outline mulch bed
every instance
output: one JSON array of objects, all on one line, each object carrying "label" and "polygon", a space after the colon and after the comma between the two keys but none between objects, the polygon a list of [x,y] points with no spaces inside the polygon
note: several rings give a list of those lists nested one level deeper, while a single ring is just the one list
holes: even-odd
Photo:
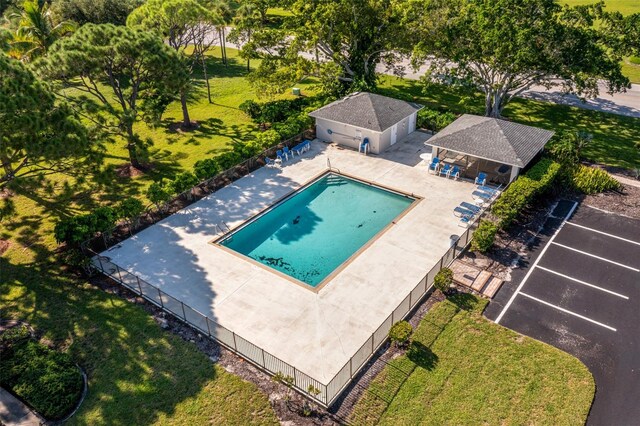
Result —
[{"label": "mulch bed", "polygon": [[1,256],[7,251],[10,246],[10,241],[0,239],[0,256]]},{"label": "mulch bed", "polygon": [[625,185],[623,192],[609,192],[602,194],[591,195],[584,198],[583,203],[590,206],[614,213],[638,219],[640,219],[640,188],[629,185]]}]

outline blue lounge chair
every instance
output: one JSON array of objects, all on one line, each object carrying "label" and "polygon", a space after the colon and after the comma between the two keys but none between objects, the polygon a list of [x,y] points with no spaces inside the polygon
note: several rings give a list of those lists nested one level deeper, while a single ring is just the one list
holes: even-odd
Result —
[{"label": "blue lounge chair", "polygon": [[460,168],[456,165],[455,167],[454,165],[449,174],[449,177],[451,177],[455,179],[459,179],[460,177]]},{"label": "blue lounge chair", "polygon": [[281,161],[278,157],[274,160],[268,157],[265,157],[266,166],[269,167],[277,167],[280,163],[281,165]]},{"label": "blue lounge chair", "polygon": [[493,188],[486,185],[481,185],[483,186],[478,186],[478,190],[489,193],[493,195],[497,195],[499,193],[502,186],[502,185],[497,186],[499,187]]},{"label": "blue lounge chair", "polygon": [[468,202],[462,202],[459,206],[472,212],[477,214],[478,213],[482,210],[482,208],[476,205],[472,204]]},{"label": "blue lounge chair", "polygon": [[428,167],[428,171],[432,171],[437,174],[440,162],[440,160],[438,157],[434,157]]},{"label": "blue lounge chair", "polygon": [[279,159],[281,163],[288,159],[288,157],[284,154],[282,150],[277,150],[276,155],[277,159]]},{"label": "blue lounge chair", "polygon": [[440,170],[439,174],[448,177],[452,167],[450,164],[445,164],[443,168]]},{"label": "blue lounge chair", "polygon": [[363,141],[360,143],[359,148],[359,152],[361,152],[365,154],[366,155],[369,151],[369,139],[365,137]]},{"label": "blue lounge chair", "polygon": [[475,180],[475,184],[483,186],[486,184],[487,177],[486,173],[482,172],[479,172],[478,175]]},{"label": "blue lounge chair", "polygon": [[475,215],[474,211],[469,210],[460,206],[458,206],[453,210],[454,212],[454,216],[458,217],[469,216],[473,216]]},{"label": "blue lounge chair", "polygon": [[294,154],[286,145],[283,150],[283,152],[286,156],[288,160],[290,155],[292,159],[294,156]]},{"label": "blue lounge chair", "polygon": [[475,215],[462,215],[458,224],[458,226],[463,227],[467,227],[473,222]]},{"label": "blue lounge chair", "polygon": [[311,148],[311,141],[307,139],[303,142],[304,151],[309,151]]},{"label": "blue lounge chair", "polygon": [[481,201],[482,203],[486,203],[490,201],[493,197],[493,195],[485,192],[476,190],[472,194],[473,198],[477,201]]}]

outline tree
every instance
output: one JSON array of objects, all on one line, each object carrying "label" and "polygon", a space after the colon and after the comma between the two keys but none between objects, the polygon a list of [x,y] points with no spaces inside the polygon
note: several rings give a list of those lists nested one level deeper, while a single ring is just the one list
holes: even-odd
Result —
[{"label": "tree", "polygon": [[427,82],[444,82],[481,90],[485,95],[485,111],[487,116],[500,117],[505,106],[516,96],[535,85],[548,87],[561,86],[565,92],[585,97],[595,97],[599,91],[598,82],[603,79],[607,84],[609,93],[623,90],[630,82],[621,74],[620,57],[615,51],[606,47],[597,31],[592,28],[596,9],[588,7],[573,8],[560,6],[555,0],[410,0],[402,3],[403,25],[408,35],[399,39],[412,44],[415,63],[430,61],[430,71],[427,76]]},{"label": "tree", "polygon": [[601,32],[608,42],[611,47],[618,50],[625,56],[640,56],[640,13],[625,16],[618,12],[611,13],[602,11],[599,17],[602,19]]},{"label": "tree", "polygon": [[[191,51],[189,65],[189,73],[196,60],[201,59],[204,71],[206,75],[206,65],[203,58],[213,42],[209,34],[214,27],[220,24],[221,18],[206,8],[196,0],[148,0],[145,4],[132,12],[127,19],[127,25],[134,28],[156,31],[161,35],[174,50],[182,55],[186,53],[186,49],[190,46],[194,47]],[[183,116],[183,127],[188,128],[191,124],[187,102],[187,87],[185,86],[180,94]]]},{"label": "tree", "polygon": [[[337,95],[356,90],[373,90],[377,85],[376,68],[381,62],[392,68],[398,58],[393,49],[397,31],[391,0],[340,0],[329,2],[321,0],[294,0],[290,7],[291,16],[285,18],[283,29],[265,28],[255,34],[255,41],[245,48],[263,60],[253,83],[262,82],[272,86],[277,92],[295,83],[295,79],[305,75],[313,75],[320,79],[325,92]],[[278,73],[278,79],[271,78]]]},{"label": "tree", "polygon": [[62,19],[74,21],[81,25],[88,23],[102,24],[103,23],[111,23],[117,25],[124,25],[129,14],[143,3],[143,0],[55,0],[52,4],[52,9],[54,13]]},{"label": "tree", "polygon": [[71,21],[64,21],[56,22],[49,7],[48,3],[44,2],[40,3],[36,0],[27,0],[23,5],[22,12],[11,14],[10,19],[14,19],[18,20],[18,26],[15,36],[11,42],[12,49],[19,52],[24,59],[31,60],[37,57],[43,56],[54,42],[63,37],[72,33],[76,28],[76,24]]},{"label": "tree", "polygon": [[[134,124],[139,121],[156,122],[169,104],[188,82],[188,74],[179,55],[153,33],[107,24],[86,24],[73,35],[54,44],[46,58],[37,63],[36,67],[43,76],[60,84],[59,95],[64,97],[76,107],[94,125],[112,135],[124,137],[132,167],[143,168],[139,157],[145,153],[146,145],[134,130]],[[82,95],[67,95],[64,88],[72,88]]]},{"label": "tree", "polygon": [[92,146],[86,129],[70,107],[63,102],[57,102],[54,94],[46,84],[41,81],[22,63],[5,55],[0,52],[0,118],[0,187],[18,178],[68,172],[98,160],[100,158],[92,155]]},{"label": "tree", "polygon": [[[262,20],[260,13],[254,2],[250,0],[243,0],[237,10],[234,19],[235,27],[231,32],[229,37],[230,41],[234,42],[240,45],[250,45],[252,41],[252,36],[253,32],[260,28]],[[253,54],[246,54],[244,55],[247,60],[247,71],[251,72],[250,61]]]},{"label": "tree", "polygon": [[223,64],[227,65],[228,61],[226,51],[226,27],[232,22],[233,14],[231,9],[227,0],[213,0],[209,5],[210,10],[220,18],[220,23],[216,27],[221,48],[221,56]]}]

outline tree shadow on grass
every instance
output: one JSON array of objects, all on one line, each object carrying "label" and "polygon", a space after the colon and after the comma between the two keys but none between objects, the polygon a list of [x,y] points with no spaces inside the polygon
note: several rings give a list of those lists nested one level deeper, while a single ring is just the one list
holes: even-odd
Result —
[{"label": "tree shadow on grass", "polygon": [[418,366],[426,370],[430,371],[435,369],[439,360],[437,355],[428,347],[422,343],[418,341],[413,341],[410,346],[407,352],[407,357],[414,363]]},{"label": "tree shadow on grass", "polygon": [[[176,336],[163,331],[143,309],[116,296],[80,282],[52,261],[50,253],[45,246],[31,248],[42,253],[36,256],[38,261],[27,264],[14,264],[5,258],[0,258],[2,281],[0,288],[0,317],[21,319],[30,323],[46,341],[69,350],[74,359],[85,369],[89,378],[89,394],[75,418],[80,423],[148,424],[157,420],[159,415],[174,413],[177,404],[196,395],[209,383],[216,378],[216,372],[209,360],[192,345],[184,342]],[[41,262],[45,258],[49,258],[49,262]]]},{"label": "tree shadow on grass", "polygon": [[467,311],[473,311],[477,307],[478,303],[478,299],[475,295],[468,293],[458,293],[448,297],[448,300],[455,305],[460,309]]}]

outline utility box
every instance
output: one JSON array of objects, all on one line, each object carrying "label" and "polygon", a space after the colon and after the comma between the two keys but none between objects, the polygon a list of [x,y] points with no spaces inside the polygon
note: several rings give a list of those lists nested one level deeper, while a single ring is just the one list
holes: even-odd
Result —
[{"label": "utility box", "polygon": [[301,89],[299,88],[293,88],[292,91],[293,95],[297,96],[301,96]]}]

